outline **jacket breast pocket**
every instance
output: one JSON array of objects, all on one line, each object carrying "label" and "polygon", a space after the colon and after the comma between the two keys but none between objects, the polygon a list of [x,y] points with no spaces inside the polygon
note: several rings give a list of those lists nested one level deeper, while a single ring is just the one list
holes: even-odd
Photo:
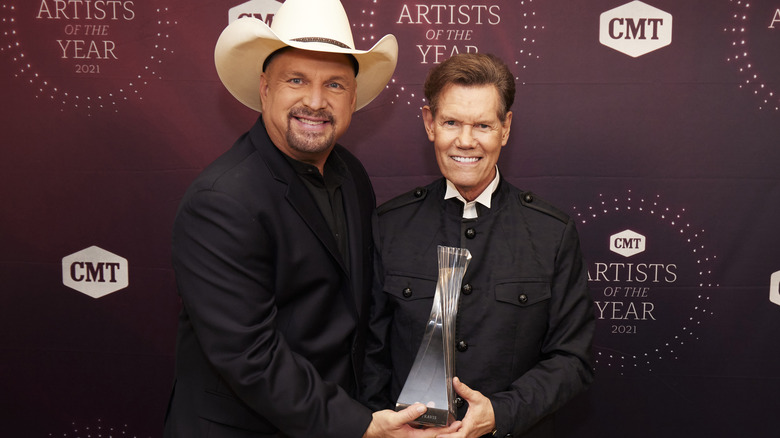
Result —
[{"label": "jacket breast pocket", "polygon": [[437,282],[436,278],[424,278],[400,274],[387,274],[384,279],[384,293],[388,295],[389,307],[391,309],[393,322],[391,326],[392,337],[397,337],[398,342],[393,343],[399,348],[408,348],[408,354],[414,354],[420,343],[431,312]]},{"label": "jacket breast pocket", "polygon": [[509,361],[506,368],[512,370],[511,375],[517,376],[526,371],[538,360],[545,335],[549,326],[551,294],[551,284],[541,279],[514,279],[506,282],[497,283],[494,289],[496,304],[492,316],[501,325],[500,335],[496,335],[499,342],[509,348],[505,358]]}]

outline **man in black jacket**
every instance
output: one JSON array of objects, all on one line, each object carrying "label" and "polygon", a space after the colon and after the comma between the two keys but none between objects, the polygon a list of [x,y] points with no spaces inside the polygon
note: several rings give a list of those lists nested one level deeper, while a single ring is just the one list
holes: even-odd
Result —
[{"label": "man in black jacket", "polygon": [[355,50],[350,28],[343,6],[336,0],[287,0],[277,13],[271,27],[253,17],[233,21],[221,35],[214,54],[222,84],[241,102],[262,113],[254,127],[196,178],[182,200],[173,229],[173,263],[182,304],[177,345],[176,380],[166,419],[165,436],[183,438],[432,436],[436,431],[415,430],[405,424],[426,410],[421,404],[403,412],[372,412],[355,400],[362,369],[372,264],[371,217],[376,203],[370,181],[361,163],[336,141],[349,126],[353,112],[369,103],[383,89],[393,73],[397,58],[397,42],[388,34],[368,51]]},{"label": "man in black jacket", "polygon": [[367,347],[365,399],[374,408],[394,406],[413,363],[430,313],[438,277],[437,246],[468,248],[472,256],[461,286],[454,344],[456,358],[454,386],[461,399],[458,410],[463,426],[449,437],[507,436],[552,437],[551,414],[587,386],[593,377],[590,349],[595,326],[592,301],[587,290],[587,277],[573,220],[529,192],[520,191],[501,177],[496,163],[510,133],[515,88],[513,75],[499,58],[484,54],[458,54],[433,69],[425,82],[425,95],[429,103],[421,114],[443,178],[391,200],[378,208],[378,227],[374,229],[378,253],[371,326],[374,334]]}]

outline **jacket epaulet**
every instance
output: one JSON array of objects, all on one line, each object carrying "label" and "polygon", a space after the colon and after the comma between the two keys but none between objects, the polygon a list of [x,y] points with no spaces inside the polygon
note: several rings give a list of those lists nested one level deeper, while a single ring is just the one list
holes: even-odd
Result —
[{"label": "jacket epaulet", "polygon": [[377,214],[381,215],[391,210],[395,209],[414,203],[419,202],[425,199],[429,191],[424,187],[418,187],[410,191],[400,195],[384,203],[377,208]]},{"label": "jacket epaulet", "polygon": [[567,223],[570,219],[568,215],[551,205],[537,197],[531,192],[521,192],[519,196],[521,204],[526,207],[536,210],[555,218],[564,223]]}]

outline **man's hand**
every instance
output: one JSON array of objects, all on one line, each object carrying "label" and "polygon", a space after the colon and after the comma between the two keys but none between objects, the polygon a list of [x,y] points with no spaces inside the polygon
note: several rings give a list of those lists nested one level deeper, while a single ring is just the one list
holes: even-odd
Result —
[{"label": "man's hand", "polygon": [[386,437],[395,438],[434,438],[438,436],[456,431],[460,426],[460,422],[454,422],[448,427],[418,429],[411,427],[408,423],[416,419],[426,411],[426,407],[420,403],[416,403],[398,412],[387,410],[379,411],[373,413],[373,419],[363,437],[364,438],[382,438]]},{"label": "man's hand", "polygon": [[453,386],[458,395],[468,402],[469,406],[461,426],[457,431],[449,432],[443,432],[437,435],[438,438],[472,438],[479,437],[492,432],[495,427],[495,418],[492,404],[488,398],[478,391],[473,390],[463,383],[456,376],[453,380]]}]

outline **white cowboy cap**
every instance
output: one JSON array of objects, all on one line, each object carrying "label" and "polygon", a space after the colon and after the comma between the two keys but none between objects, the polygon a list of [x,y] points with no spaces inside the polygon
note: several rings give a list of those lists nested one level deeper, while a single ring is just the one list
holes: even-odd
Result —
[{"label": "white cowboy cap", "polygon": [[229,92],[243,104],[262,113],[262,106],[259,94],[259,82],[265,59],[275,51],[286,46],[313,51],[350,54],[357,60],[358,66],[356,98],[356,110],[370,103],[384,88],[392,76],[397,62],[398,45],[395,37],[390,34],[384,36],[368,51],[356,50],[346,12],[339,0],[287,0],[274,15],[271,27],[254,17],[245,17],[235,20],[226,27],[218,39],[215,49],[215,62],[218,75]]}]

